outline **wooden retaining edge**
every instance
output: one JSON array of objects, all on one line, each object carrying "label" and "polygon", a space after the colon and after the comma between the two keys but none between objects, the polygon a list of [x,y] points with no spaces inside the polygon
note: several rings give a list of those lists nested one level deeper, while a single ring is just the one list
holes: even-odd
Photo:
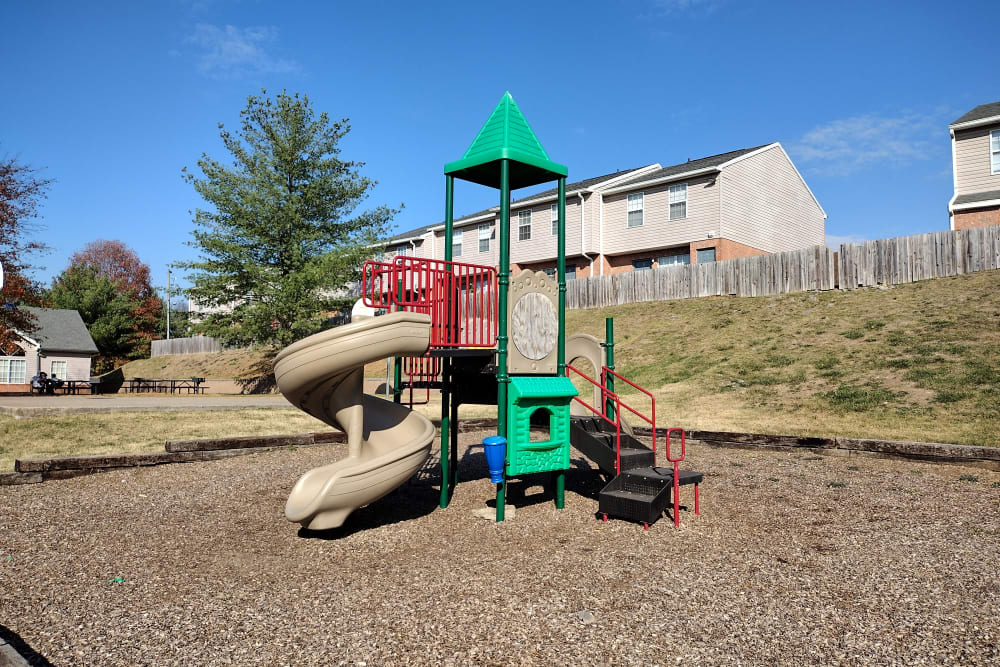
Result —
[{"label": "wooden retaining edge", "polygon": [[[692,430],[685,432],[688,438],[710,446],[773,450],[808,449],[820,454],[847,456],[866,456],[928,461],[985,468],[1000,471],[1000,448],[925,442],[896,441],[856,438],[828,438]],[[650,427],[638,427],[633,430],[640,436],[651,437]],[[657,437],[666,437],[666,428],[657,428]]]},{"label": "wooden retaining edge", "polygon": [[0,473],[0,486],[39,483],[47,480],[62,479],[121,468],[224,459],[294,446],[308,446],[344,442],[344,433],[331,431],[327,432],[293,435],[261,436],[180,441],[167,441],[167,451],[129,454],[94,455],[67,457],[16,459],[14,473]]}]

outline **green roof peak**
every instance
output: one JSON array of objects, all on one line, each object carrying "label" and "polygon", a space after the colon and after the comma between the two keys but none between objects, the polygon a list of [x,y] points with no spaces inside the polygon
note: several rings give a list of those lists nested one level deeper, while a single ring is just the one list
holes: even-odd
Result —
[{"label": "green roof peak", "polygon": [[510,93],[505,93],[465,153],[462,159],[445,165],[445,173],[468,181],[499,188],[500,160],[510,159],[511,188],[515,189],[553,180],[568,175],[565,166],[552,162]]}]

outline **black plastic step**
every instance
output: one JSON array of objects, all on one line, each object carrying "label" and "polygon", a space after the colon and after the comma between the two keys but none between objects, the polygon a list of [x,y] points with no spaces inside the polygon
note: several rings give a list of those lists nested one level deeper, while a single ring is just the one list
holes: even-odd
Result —
[{"label": "black plastic step", "polygon": [[[616,474],[616,433],[607,430],[610,426],[598,417],[572,417],[570,432],[571,444],[593,462],[605,473],[612,476]],[[632,436],[622,433],[621,438],[621,471],[654,465],[654,456],[652,450]]]},{"label": "black plastic step", "polygon": [[[654,523],[663,513],[670,503],[673,486],[673,467],[644,467],[626,471],[612,479],[601,491],[599,497],[599,511],[607,516],[650,524]],[[678,475],[678,485],[701,483],[703,478],[701,473],[689,471],[680,471]]]}]

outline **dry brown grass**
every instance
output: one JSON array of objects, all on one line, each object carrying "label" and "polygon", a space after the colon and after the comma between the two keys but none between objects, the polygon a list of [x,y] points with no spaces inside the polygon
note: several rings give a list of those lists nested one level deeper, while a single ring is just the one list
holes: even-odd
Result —
[{"label": "dry brown grass", "polygon": [[210,354],[166,355],[131,362],[122,367],[126,377],[163,378],[182,378],[195,377],[218,378],[252,378],[271,374],[273,359],[276,354],[276,350],[267,348],[233,350]]},{"label": "dry brown grass", "polygon": [[249,409],[222,411],[135,412],[84,414],[24,419],[0,416],[0,472],[12,471],[16,458],[26,458],[162,451],[166,440],[205,438],[251,435],[290,434],[330,430],[327,425],[303,412],[292,409]]}]

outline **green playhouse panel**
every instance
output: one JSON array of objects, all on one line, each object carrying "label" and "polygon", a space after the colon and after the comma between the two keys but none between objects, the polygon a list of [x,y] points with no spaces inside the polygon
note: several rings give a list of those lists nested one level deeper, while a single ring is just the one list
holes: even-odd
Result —
[{"label": "green playhouse panel", "polygon": [[[507,476],[516,476],[533,473],[568,469],[570,464],[570,401],[579,393],[568,378],[555,376],[513,376],[508,397]],[[550,425],[549,440],[530,442],[531,414],[540,409],[548,411],[550,415]]]}]

